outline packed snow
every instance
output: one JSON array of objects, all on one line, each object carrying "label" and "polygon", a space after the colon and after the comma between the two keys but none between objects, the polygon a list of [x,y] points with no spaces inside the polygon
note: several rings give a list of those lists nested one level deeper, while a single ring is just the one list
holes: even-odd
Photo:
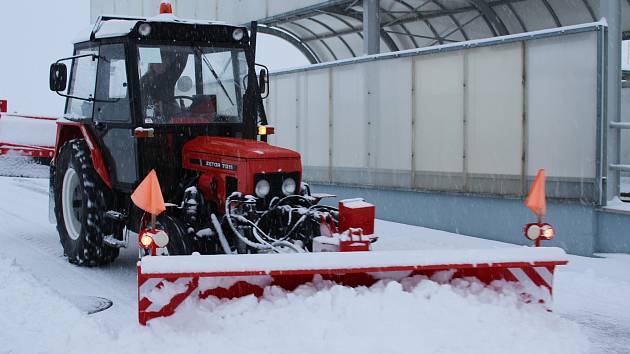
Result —
[{"label": "packed snow", "polygon": [[267,288],[261,300],[251,296],[236,300],[222,301],[212,298],[204,301],[192,300],[185,302],[174,317],[152,321],[150,328],[143,328],[127,318],[112,322],[83,314],[60,294],[46,286],[11,261],[4,259],[0,261],[0,308],[3,315],[0,319],[0,352],[31,353],[85,353],[88,339],[90,351],[96,353],[180,352],[193,353],[229,349],[231,353],[319,353],[323,352],[392,353],[507,353],[529,353],[535,348],[537,353],[587,353],[590,345],[578,325],[555,314],[550,314],[540,305],[523,305],[517,292],[507,288],[490,289],[473,280],[459,280],[447,284],[424,278],[408,278],[401,282],[381,282],[369,288],[348,288],[321,280],[301,287],[291,294],[277,288]]},{"label": "packed snow", "polygon": [[281,271],[294,269],[319,270],[359,268],[414,267],[448,264],[456,265],[504,263],[513,262],[528,262],[564,261],[568,258],[562,249],[553,247],[545,247],[537,248],[517,246],[509,248],[503,248],[500,253],[493,249],[470,249],[448,250],[433,249],[429,250],[401,250],[385,252],[381,251],[340,253],[336,252],[328,252],[304,254],[300,253],[277,254],[270,257],[265,254],[254,254],[237,257],[230,255],[202,256],[145,257],[142,261],[142,272],[148,274],[164,273],[221,272],[243,273]]},{"label": "packed snow", "polygon": [[49,174],[49,167],[38,163],[31,158],[11,154],[9,155],[0,155],[0,176],[25,177],[29,177],[48,178]]},{"label": "packed snow", "polygon": [[[68,264],[64,257],[55,228],[48,223],[47,180],[43,178],[0,177],[0,238],[3,243],[0,253],[0,353],[114,353],[163,352],[206,353],[211,351],[237,353],[338,353],[626,353],[630,347],[630,271],[630,255],[603,255],[599,258],[569,256],[569,265],[557,268],[554,291],[554,313],[547,312],[541,305],[521,303],[517,292],[507,283],[486,287],[472,279],[449,281],[444,279],[408,278],[401,281],[382,281],[369,288],[348,288],[317,279],[292,293],[273,287],[266,288],[263,298],[247,297],[235,300],[188,299],[171,318],[152,320],[147,328],[137,324],[136,248],[125,249],[113,265],[101,268],[81,268]],[[375,231],[381,238],[374,248],[380,250],[490,248],[505,251],[513,245],[378,220]],[[91,315],[85,305],[102,306],[101,298],[112,300],[113,307]]]},{"label": "packed snow", "polygon": [[619,197],[614,197],[613,199],[609,200],[607,204],[604,208],[608,210],[624,212],[630,212],[630,203],[622,201]]}]

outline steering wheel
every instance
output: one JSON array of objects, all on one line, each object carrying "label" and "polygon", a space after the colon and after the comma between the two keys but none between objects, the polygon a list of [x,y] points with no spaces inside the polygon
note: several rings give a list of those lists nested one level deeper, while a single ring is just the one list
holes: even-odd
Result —
[{"label": "steering wheel", "polygon": [[178,101],[181,99],[187,99],[191,101],[191,102],[195,102],[194,101],[193,97],[189,96],[188,96],[181,95],[177,96],[172,97],[179,103],[180,109],[185,110],[186,108]]}]

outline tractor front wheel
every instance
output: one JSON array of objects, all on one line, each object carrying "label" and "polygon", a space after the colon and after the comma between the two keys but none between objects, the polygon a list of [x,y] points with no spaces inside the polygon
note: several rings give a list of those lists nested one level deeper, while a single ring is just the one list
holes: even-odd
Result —
[{"label": "tractor front wheel", "polygon": [[106,187],[94,169],[88,148],[83,140],[77,139],[69,141],[63,145],[57,159],[53,178],[54,208],[57,224],[57,228],[64,251],[70,262],[78,265],[89,266],[103,265],[112,262],[118,255],[119,249],[108,246],[103,241],[104,237],[111,233],[112,227],[107,224],[105,217],[107,211],[106,192]]}]

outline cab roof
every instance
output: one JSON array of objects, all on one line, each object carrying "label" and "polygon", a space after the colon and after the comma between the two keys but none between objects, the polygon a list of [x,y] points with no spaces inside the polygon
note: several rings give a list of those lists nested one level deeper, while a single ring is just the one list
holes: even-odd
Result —
[{"label": "cab roof", "polygon": [[81,32],[74,41],[75,45],[77,43],[106,38],[126,36],[133,32],[139,22],[152,24],[155,23],[172,24],[187,25],[229,25],[219,21],[211,21],[184,19],[178,18],[171,14],[161,14],[154,17],[138,17],[116,16],[99,16],[95,24]]}]

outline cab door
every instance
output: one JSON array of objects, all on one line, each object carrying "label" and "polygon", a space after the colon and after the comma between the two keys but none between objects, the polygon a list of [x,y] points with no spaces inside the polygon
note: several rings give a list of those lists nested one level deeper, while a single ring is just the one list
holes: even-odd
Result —
[{"label": "cab door", "polygon": [[132,103],[131,93],[129,89],[128,70],[126,62],[125,45],[121,43],[115,44],[104,44],[100,46],[97,75],[93,119],[94,129],[106,160],[110,176],[116,189],[131,190],[138,180],[138,169],[137,142],[133,135]]}]

